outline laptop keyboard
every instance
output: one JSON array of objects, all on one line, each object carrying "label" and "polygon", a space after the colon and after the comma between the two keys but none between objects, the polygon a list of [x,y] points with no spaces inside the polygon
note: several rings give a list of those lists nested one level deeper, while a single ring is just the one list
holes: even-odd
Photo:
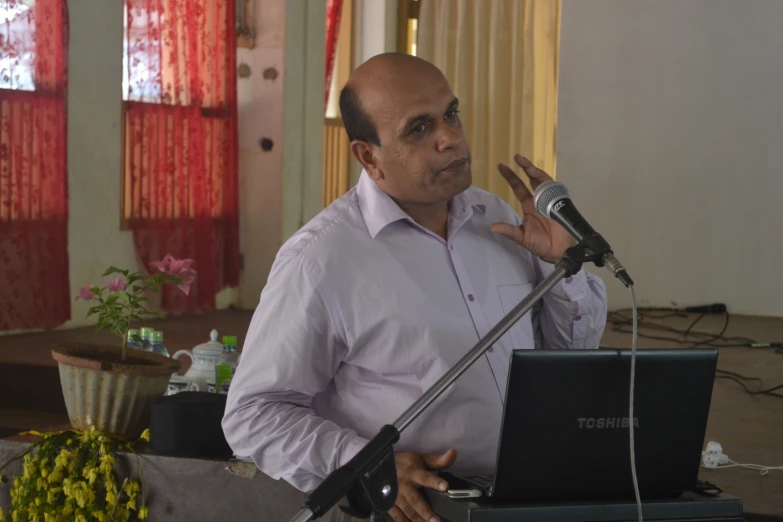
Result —
[{"label": "laptop keyboard", "polygon": [[481,475],[477,475],[464,478],[467,480],[481,487],[488,488],[494,486],[494,475],[490,474],[485,474]]}]

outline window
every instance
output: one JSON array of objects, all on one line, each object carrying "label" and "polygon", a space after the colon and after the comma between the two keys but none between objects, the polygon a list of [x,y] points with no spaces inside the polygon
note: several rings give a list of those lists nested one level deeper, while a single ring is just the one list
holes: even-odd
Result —
[{"label": "window", "polygon": [[66,49],[67,21],[64,0],[0,0],[0,330],[53,328],[70,319],[70,302],[67,235],[68,230],[67,170],[66,157]]},{"label": "window", "polygon": [[34,0],[0,0],[0,48],[2,52],[0,56],[0,88],[31,91],[35,90],[33,74],[34,52],[34,40],[28,36],[34,33]]},{"label": "window", "polygon": [[238,171],[235,1],[206,0],[124,0],[123,115],[122,226],[133,231],[136,250],[144,265],[169,253],[178,258],[193,258],[200,276],[186,299],[177,293],[164,291],[161,305],[167,312],[187,312],[215,309],[215,294],[226,286],[237,286],[239,276]]}]

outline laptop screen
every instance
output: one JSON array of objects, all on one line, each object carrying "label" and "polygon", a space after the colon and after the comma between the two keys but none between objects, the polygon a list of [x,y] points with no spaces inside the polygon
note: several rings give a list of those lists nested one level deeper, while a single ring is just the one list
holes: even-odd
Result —
[{"label": "laptop screen", "polygon": [[[513,499],[617,499],[634,498],[630,466],[628,420],[630,373],[630,350],[595,350],[518,350],[513,352],[507,387],[506,400],[497,459],[493,497]],[[637,472],[642,497],[677,496],[696,484],[708,416],[717,361],[717,349],[647,349],[637,350],[634,419]]]}]

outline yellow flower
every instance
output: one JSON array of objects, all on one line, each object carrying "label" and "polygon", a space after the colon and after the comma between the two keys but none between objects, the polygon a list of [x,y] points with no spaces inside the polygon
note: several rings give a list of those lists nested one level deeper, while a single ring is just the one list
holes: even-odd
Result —
[{"label": "yellow flower", "polygon": [[136,496],[140,489],[139,483],[135,481],[129,481],[123,486],[123,490],[127,496],[132,497]]},{"label": "yellow flower", "polygon": [[147,519],[148,515],[148,510],[146,506],[142,506],[139,510],[138,516],[139,520],[143,520]]},{"label": "yellow flower", "polygon": [[97,511],[93,513],[93,516],[100,522],[106,522],[108,519],[106,514],[102,511]]},{"label": "yellow flower", "polygon": [[19,480],[17,477],[13,482],[15,488],[18,488],[20,484]]},{"label": "yellow flower", "polygon": [[72,455],[71,451],[67,450],[68,449],[63,448],[55,459],[55,469],[60,468],[64,468],[68,465],[68,461],[71,455]]},{"label": "yellow flower", "polygon": [[43,435],[39,432],[35,430],[28,430],[30,431],[26,431],[19,434],[21,436],[30,435],[39,437]]},{"label": "yellow flower", "polygon": [[106,496],[106,501],[107,505],[114,505],[117,499],[116,494],[115,492],[111,491],[107,491]]},{"label": "yellow flower", "polygon": [[94,484],[94,483],[98,476],[98,468],[91,466],[85,466],[81,474],[88,480],[90,485]]},{"label": "yellow flower", "polygon": [[110,455],[103,455],[100,457],[100,461],[103,462],[113,465],[115,463],[115,459],[114,456]]},{"label": "yellow flower", "polygon": [[44,468],[42,468],[41,471],[41,475],[44,479],[45,478],[48,476],[48,470]]},{"label": "yellow flower", "polygon": [[49,476],[47,480],[51,484],[63,482],[64,478],[63,472],[59,470],[56,470],[51,474]]},{"label": "yellow flower", "polygon": [[73,439],[71,438],[69,438],[66,443],[68,445],[72,445],[73,443]]},{"label": "yellow flower", "polygon": [[78,514],[76,518],[76,522],[87,522],[87,520],[84,515],[80,514]]},{"label": "yellow flower", "polygon": [[141,440],[144,440],[148,442],[150,441],[150,433],[149,429],[145,429],[142,433],[140,437]]},{"label": "yellow flower", "polygon": [[41,498],[39,497],[35,499],[35,504],[36,506],[40,506],[42,502],[41,503]]},{"label": "yellow flower", "polygon": [[135,499],[132,499],[128,501],[126,505],[128,510],[136,510],[136,504]]},{"label": "yellow flower", "polygon": [[7,520],[4,509],[0,508],[0,522],[7,522]]}]

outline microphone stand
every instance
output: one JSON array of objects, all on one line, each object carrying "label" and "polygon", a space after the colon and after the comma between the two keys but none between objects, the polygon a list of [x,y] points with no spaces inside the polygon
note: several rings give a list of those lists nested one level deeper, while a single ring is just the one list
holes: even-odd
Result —
[{"label": "microphone stand", "polygon": [[385,425],[375,437],[347,463],[330,474],[307,498],[304,506],[290,522],[307,522],[321,517],[343,498],[347,496],[349,506],[341,506],[342,510],[353,517],[365,519],[372,515],[385,513],[393,507],[398,493],[398,487],[393,445],[399,440],[401,432],[406,428],[496,342],[547,293],[563,279],[580,271],[583,262],[590,261],[601,267],[612,253],[608,245],[598,234],[586,237],[575,246],[568,249],[561,260],[556,264],[554,272],[542,282],[508,314],[483,338],[391,425]]}]

